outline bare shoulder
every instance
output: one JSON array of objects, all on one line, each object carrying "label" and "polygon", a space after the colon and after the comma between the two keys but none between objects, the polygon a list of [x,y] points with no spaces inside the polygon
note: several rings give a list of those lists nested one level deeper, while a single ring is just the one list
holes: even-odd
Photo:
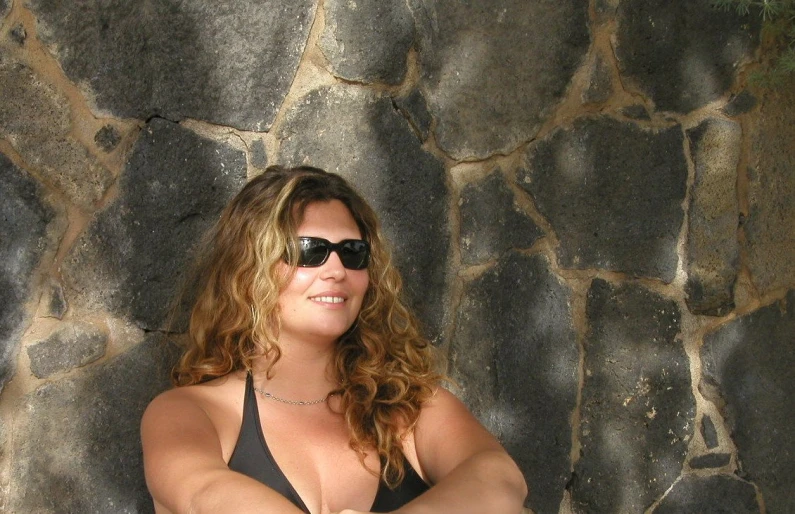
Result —
[{"label": "bare shoulder", "polygon": [[154,417],[158,417],[162,414],[174,414],[178,412],[192,417],[197,416],[201,417],[202,411],[206,415],[215,408],[227,402],[225,400],[234,398],[233,392],[238,389],[236,376],[228,375],[200,384],[172,388],[161,393],[150,402],[144,414],[144,420]]},{"label": "bare shoulder", "polygon": [[424,403],[422,407],[418,424],[433,431],[442,430],[446,427],[450,429],[483,428],[463,402],[451,392],[442,387],[438,387],[432,397]]},{"label": "bare shoulder", "polygon": [[[184,503],[186,498],[197,489],[196,484],[219,470],[227,469],[226,460],[229,453],[230,439],[234,440],[235,435],[229,435],[234,429],[234,419],[225,425],[222,420],[235,411],[231,393],[237,386],[235,377],[225,377],[205,384],[179,387],[161,393],[148,405],[141,422],[141,436],[144,458],[144,468],[147,484],[156,502],[162,502],[157,512],[167,512],[166,507]],[[185,473],[186,468],[194,471],[189,478]]]},{"label": "bare shoulder", "polygon": [[414,442],[420,465],[432,480],[437,481],[461,463],[473,455],[485,451],[493,451],[504,452],[502,446],[468,409],[464,403],[448,390],[439,387],[432,398],[423,404],[414,432]]},{"label": "bare shoulder", "polygon": [[243,401],[244,379],[235,373],[201,384],[174,388],[163,392],[152,400],[145,411],[141,423],[141,434],[145,451],[150,442],[178,437],[183,438],[192,434],[205,438],[209,437],[218,442],[222,455],[229,454],[229,441],[235,439],[239,428]]}]

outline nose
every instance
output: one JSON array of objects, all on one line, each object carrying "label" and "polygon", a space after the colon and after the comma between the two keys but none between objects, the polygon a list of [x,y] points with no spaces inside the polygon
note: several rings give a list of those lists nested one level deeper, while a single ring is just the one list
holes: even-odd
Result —
[{"label": "nose", "polygon": [[336,251],[332,251],[327,260],[321,267],[320,273],[320,277],[324,279],[329,278],[336,280],[340,280],[346,276],[346,269],[343,265],[339,256]]}]

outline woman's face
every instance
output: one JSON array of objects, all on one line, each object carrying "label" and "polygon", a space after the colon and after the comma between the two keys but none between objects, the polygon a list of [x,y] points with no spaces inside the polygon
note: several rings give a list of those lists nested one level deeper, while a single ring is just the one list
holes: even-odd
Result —
[{"label": "woman's face", "polygon": [[[356,321],[369,281],[367,269],[355,270],[345,268],[336,252],[331,252],[325,263],[317,267],[297,267],[293,277],[279,297],[279,303],[281,323],[280,342],[292,342],[311,341],[324,343],[336,341]],[[297,235],[323,238],[333,243],[346,239],[361,239],[362,235],[348,208],[338,200],[308,204],[304,212],[303,221],[297,230]]]}]

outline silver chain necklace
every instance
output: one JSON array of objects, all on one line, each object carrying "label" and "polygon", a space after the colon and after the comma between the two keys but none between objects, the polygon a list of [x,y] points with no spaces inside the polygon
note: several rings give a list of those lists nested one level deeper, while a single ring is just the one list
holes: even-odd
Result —
[{"label": "silver chain necklace", "polygon": [[284,399],[276,396],[257,387],[253,387],[254,390],[260,394],[265,398],[292,405],[314,405],[326,402],[328,398],[332,393],[327,394],[326,396],[320,399],[309,401],[299,401]]}]

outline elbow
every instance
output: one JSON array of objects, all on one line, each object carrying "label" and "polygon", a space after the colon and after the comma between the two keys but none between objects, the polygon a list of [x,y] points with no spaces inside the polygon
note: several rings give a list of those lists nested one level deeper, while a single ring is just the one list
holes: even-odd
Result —
[{"label": "elbow", "polygon": [[212,500],[217,496],[216,487],[216,482],[212,481],[206,481],[205,483],[196,487],[192,492],[184,498],[179,510],[179,514],[200,514],[214,512],[220,512]]},{"label": "elbow", "polygon": [[202,483],[196,483],[196,481],[187,480],[179,487],[172,489],[165,494],[156,495],[150,486],[150,489],[155,505],[160,507],[173,514],[200,514],[219,511],[211,505],[211,500],[216,493],[214,485],[212,481],[202,481]]},{"label": "elbow", "polygon": [[522,471],[508,453],[503,450],[485,452],[476,457],[479,480],[484,486],[482,498],[491,506],[493,512],[518,513],[522,511],[526,499],[528,495],[528,487]]},{"label": "elbow", "polygon": [[506,454],[508,462],[506,464],[503,476],[506,489],[512,497],[516,498],[517,501],[522,507],[529,493],[529,489],[523,473],[515,462]]}]

